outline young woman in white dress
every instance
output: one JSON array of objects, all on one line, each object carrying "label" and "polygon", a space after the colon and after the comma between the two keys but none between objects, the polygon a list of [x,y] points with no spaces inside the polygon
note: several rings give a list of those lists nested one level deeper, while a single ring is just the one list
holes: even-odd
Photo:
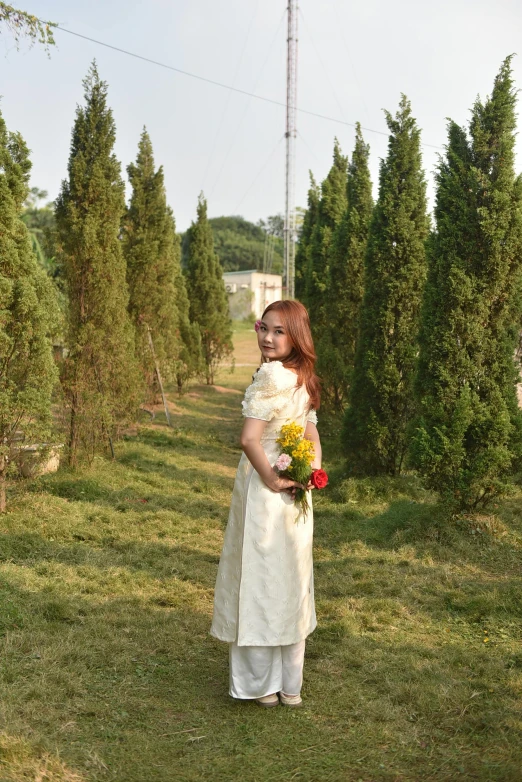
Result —
[{"label": "young woman in white dress", "polygon": [[320,406],[320,385],[314,371],[315,355],[308,314],[304,306],[298,301],[280,301],[269,305],[256,325],[259,346],[263,361],[246,392],[242,405],[245,420],[241,436],[242,455],[236,476],[215,589],[211,635],[230,644],[230,696],[240,699],[254,699],[262,706],[300,706],[306,638],[316,627],[312,560],[313,514],[310,493],[308,512],[299,516],[294,497],[298,482],[280,476],[273,467],[281,450],[276,442],[283,424],[293,422],[303,426],[305,437],[315,443],[313,469],[321,468],[321,449],[315,412]]}]

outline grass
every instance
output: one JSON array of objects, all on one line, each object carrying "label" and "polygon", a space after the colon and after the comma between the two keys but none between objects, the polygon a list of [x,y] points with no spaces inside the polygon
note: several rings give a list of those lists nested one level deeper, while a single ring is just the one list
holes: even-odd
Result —
[{"label": "grass", "polygon": [[208,636],[213,588],[237,461],[241,394],[252,372],[257,357],[252,329],[241,326],[235,334],[238,364],[233,374],[223,370],[215,388],[196,385],[180,400],[172,396],[173,429],[167,428],[161,415],[118,445],[115,462],[97,459],[90,470],[60,472],[16,487],[10,497],[10,512],[0,520],[0,782],[161,782],[301,780],[343,782],[462,781],[521,782],[522,769],[522,492],[493,509],[495,515],[471,518],[452,525],[441,518],[434,500],[411,475],[397,480],[354,480],[345,478],[335,442],[336,421],[321,420],[331,486],[315,499],[315,570],[319,626],[307,643],[303,710],[265,710],[229,699],[227,647]]}]

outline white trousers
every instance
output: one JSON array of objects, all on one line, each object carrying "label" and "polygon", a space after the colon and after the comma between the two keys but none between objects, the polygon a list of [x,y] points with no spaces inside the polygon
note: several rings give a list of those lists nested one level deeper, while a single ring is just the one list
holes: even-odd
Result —
[{"label": "white trousers", "polygon": [[235,698],[242,699],[254,699],[282,691],[288,695],[299,695],[302,686],[305,645],[304,640],[295,644],[280,646],[239,646],[235,643],[230,643],[230,695]]}]

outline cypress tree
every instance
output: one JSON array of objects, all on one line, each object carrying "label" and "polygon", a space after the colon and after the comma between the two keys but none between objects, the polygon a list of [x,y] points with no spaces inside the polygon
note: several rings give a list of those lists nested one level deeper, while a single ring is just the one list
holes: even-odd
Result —
[{"label": "cypress tree", "polygon": [[91,459],[98,446],[107,442],[134,410],[137,403],[138,377],[134,354],[134,338],[132,325],[127,311],[128,299],[125,262],[119,237],[121,222],[125,211],[124,188],[120,165],[112,151],[115,140],[115,126],[111,111],[107,106],[107,86],[99,77],[94,62],[84,82],[86,106],[77,108],[68,167],[68,179],[64,180],[57,202],[56,216],[60,248],[68,289],[68,354],[63,377],[64,391],[70,407],[69,451],[71,464],[75,464],[82,449]]},{"label": "cypress tree", "polygon": [[318,372],[322,380],[323,394],[325,401],[340,412],[346,400],[354,364],[364,286],[364,260],[373,205],[371,180],[368,163],[369,147],[364,141],[359,123],[357,123],[355,147],[348,167],[347,190],[347,208],[335,231],[330,249],[328,286],[326,291],[325,326],[320,337],[318,347]]},{"label": "cypress tree", "polygon": [[[179,241],[175,234],[172,212],[167,208],[163,168],[155,170],[152,145],[148,134],[145,128],[140,139],[136,163],[129,164],[127,170],[132,189],[132,194],[124,222],[123,245],[127,268],[127,280],[129,288],[129,309],[136,331],[136,356],[140,365],[149,402],[154,401],[159,391],[155,368],[155,359],[163,376],[168,380],[175,376],[181,350],[176,288],[176,271],[180,264],[180,254]],[[150,339],[154,350],[153,355]]]},{"label": "cypress tree", "polygon": [[390,132],[387,158],[381,162],[379,192],[370,227],[365,262],[365,290],[361,311],[360,332],[349,399],[350,405],[346,413],[343,440],[351,471],[363,474],[399,474],[408,448],[407,427],[414,414],[413,386],[422,291],[426,275],[425,241],[430,227],[426,211],[426,185],[421,165],[420,132],[412,115],[409,101],[403,95],[395,119],[387,111],[386,118]]},{"label": "cypress tree", "polygon": [[57,377],[52,355],[51,334],[59,316],[51,282],[38,264],[32,250],[29,233],[21,218],[23,202],[27,196],[30,164],[26,145],[20,135],[8,132],[3,118],[0,113],[0,513],[6,510],[6,484],[8,467],[16,458],[17,439],[21,431],[25,442],[42,442],[49,439],[51,428],[51,393]]},{"label": "cypress tree", "polygon": [[328,276],[328,262],[331,243],[335,229],[341,220],[347,206],[346,188],[347,184],[347,157],[343,156],[337,139],[335,139],[332,166],[326,178],[321,185],[321,195],[317,208],[317,216],[310,241],[310,246],[306,276],[305,295],[313,332],[315,338],[320,335],[324,322],[324,314],[325,294]]},{"label": "cypress tree", "polygon": [[217,368],[222,361],[233,354],[232,327],[221,265],[214,249],[212,230],[207,217],[207,204],[202,194],[199,198],[197,210],[197,221],[189,227],[187,242],[188,247],[186,277],[190,306],[190,320],[198,324],[200,331],[207,383],[212,385]]},{"label": "cypress tree", "polygon": [[198,324],[190,321],[190,307],[185,278],[182,272],[181,263],[181,240],[175,229],[175,221],[171,209],[167,206],[167,230],[170,234],[175,249],[174,258],[174,285],[176,297],[177,325],[179,347],[175,364],[175,378],[179,395],[184,391],[189,380],[195,376],[204,372],[204,363],[201,340],[201,334]]},{"label": "cypress tree", "polygon": [[469,132],[450,121],[446,154],[439,162],[437,176],[436,229],[430,243],[429,270],[424,303],[416,390],[420,411],[412,449],[413,461],[431,487],[439,492],[453,510],[472,510],[509,491],[513,470],[520,469],[522,457],[522,417],[516,401],[516,384],[519,373],[514,358],[520,320],[520,280],[522,268],[522,182],[514,173],[515,115],[516,96],[511,73],[511,58],[506,58],[496,79],[491,97],[482,104],[478,99],[473,108]]},{"label": "cypress tree", "polygon": [[320,189],[317,184],[311,171],[309,171],[310,187],[308,191],[308,196],[307,209],[304,215],[303,222],[296,251],[295,264],[295,297],[307,306],[306,293],[306,277],[309,263],[310,245],[311,239],[317,218],[318,208],[320,197]]}]

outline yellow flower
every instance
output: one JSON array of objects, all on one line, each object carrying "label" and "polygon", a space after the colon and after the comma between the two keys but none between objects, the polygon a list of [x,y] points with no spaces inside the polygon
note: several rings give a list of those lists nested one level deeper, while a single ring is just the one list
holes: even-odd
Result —
[{"label": "yellow flower", "polygon": [[313,442],[303,439],[292,449],[291,454],[293,459],[300,460],[304,460],[310,462],[314,459],[314,451]]},{"label": "yellow flower", "polygon": [[283,448],[288,448],[298,443],[304,434],[304,428],[294,423],[290,423],[282,426],[280,435],[276,442]]}]

